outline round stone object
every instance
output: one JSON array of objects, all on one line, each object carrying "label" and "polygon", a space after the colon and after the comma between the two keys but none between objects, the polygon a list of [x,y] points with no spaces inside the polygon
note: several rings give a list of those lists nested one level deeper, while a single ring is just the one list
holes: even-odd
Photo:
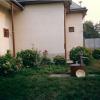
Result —
[{"label": "round stone object", "polygon": [[86,75],[85,71],[81,69],[80,69],[76,71],[76,77],[80,78],[81,77],[85,77]]}]

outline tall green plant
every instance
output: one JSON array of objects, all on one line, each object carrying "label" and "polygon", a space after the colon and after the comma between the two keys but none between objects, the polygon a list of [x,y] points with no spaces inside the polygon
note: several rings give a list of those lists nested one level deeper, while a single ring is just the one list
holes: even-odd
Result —
[{"label": "tall green plant", "polygon": [[6,54],[5,55],[0,57],[0,75],[8,75],[15,72],[21,68],[22,66],[22,64],[20,60],[15,58],[11,56],[12,55],[8,53]]},{"label": "tall green plant", "polygon": [[84,64],[89,64],[91,60],[91,52],[86,48],[82,47],[78,46],[80,47],[73,48],[70,52],[70,59],[74,61],[74,64],[77,60],[80,64],[80,52],[83,57],[83,60]]},{"label": "tall green plant", "polygon": [[38,60],[39,62],[40,57],[39,53],[35,50],[30,50],[26,49],[28,50],[22,50],[22,51],[17,53],[17,57],[22,59],[23,63],[24,66],[27,67],[33,67],[37,66]]},{"label": "tall green plant", "polygon": [[65,65],[66,63],[66,59],[62,56],[56,55],[58,56],[55,56],[53,60],[56,65]]},{"label": "tall green plant", "polygon": [[96,49],[92,52],[92,56],[96,59],[100,60],[100,49]]},{"label": "tall green plant", "polygon": [[45,50],[43,51],[43,55],[41,59],[41,65],[50,65],[51,64],[51,60],[48,56],[48,52],[49,51]]}]

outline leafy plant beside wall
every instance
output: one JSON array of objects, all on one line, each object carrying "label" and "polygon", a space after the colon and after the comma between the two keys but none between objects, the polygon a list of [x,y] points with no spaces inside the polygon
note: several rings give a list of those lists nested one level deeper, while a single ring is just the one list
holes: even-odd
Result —
[{"label": "leafy plant beside wall", "polygon": [[22,67],[22,63],[21,59],[19,59],[12,57],[10,53],[6,52],[8,53],[6,54],[5,55],[0,57],[0,75],[9,75],[17,71]]},{"label": "leafy plant beside wall", "polygon": [[45,50],[43,51],[43,55],[41,59],[41,65],[50,65],[51,64],[51,60],[48,56],[48,52],[49,51]]},{"label": "leafy plant beside wall", "polygon": [[53,60],[56,66],[57,65],[66,65],[66,59],[62,56],[58,55],[54,57]]},{"label": "leafy plant beside wall", "polygon": [[95,49],[94,51],[93,49],[92,55],[95,59],[100,60],[100,49]]},{"label": "leafy plant beside wall", "polygon": [[74,64],[77,60],[80,64],[80,52],[84,58],[83,59],[84,64],[88,65],[90,63],[92,55],[91,57],[91,53],[89,49],[83,47],[77,46],[79,47],[73,48],[70,52],[70,59],[73,60]]},{"label": "leafy plant beside wall", "polygon": [[25,50],[21,50],[23,51],[17,53],[17,58],[21,58],[23,63],[23,66],[26,67],[33,67],[37,66],[38,63],[40,59],[40,55],[38,51],[31,49],[33,50],[27,50],[29,49]]}]

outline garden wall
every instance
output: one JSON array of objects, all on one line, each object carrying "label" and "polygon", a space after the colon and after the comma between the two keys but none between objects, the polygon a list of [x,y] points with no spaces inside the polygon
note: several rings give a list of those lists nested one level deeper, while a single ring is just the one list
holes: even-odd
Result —
[{"label": "garden wall", "polygon": [[85,39],[85,47],[94,49],[95,48],[100,48],[100,38],[94,38],[96,39],[90,38],[92,39]]}]

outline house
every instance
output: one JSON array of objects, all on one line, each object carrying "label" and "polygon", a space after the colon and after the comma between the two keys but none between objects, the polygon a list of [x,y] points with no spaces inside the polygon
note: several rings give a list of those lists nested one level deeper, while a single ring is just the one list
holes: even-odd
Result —
[{"label": "house", "polygon": [[74,47],[79,46],[83,46],[83,26],[82,22],[87,10],[87,9],[80,6],[70,0],[1,0],[0,3],[0,53],[1,55],[6,53],[7,50],[11,50],[11,51],[15,56],[16,52],[26,49],[30,49],[33,47],[34,47],[41,51],[48,50],[49,54],[52,55],[56,55],[58,54],[65,55],[65,58],[67,58],[69,54],[69,51]]},{"label": "house", "polygon": [[95,25],[95,30],[100,34],[100,22]]}]

